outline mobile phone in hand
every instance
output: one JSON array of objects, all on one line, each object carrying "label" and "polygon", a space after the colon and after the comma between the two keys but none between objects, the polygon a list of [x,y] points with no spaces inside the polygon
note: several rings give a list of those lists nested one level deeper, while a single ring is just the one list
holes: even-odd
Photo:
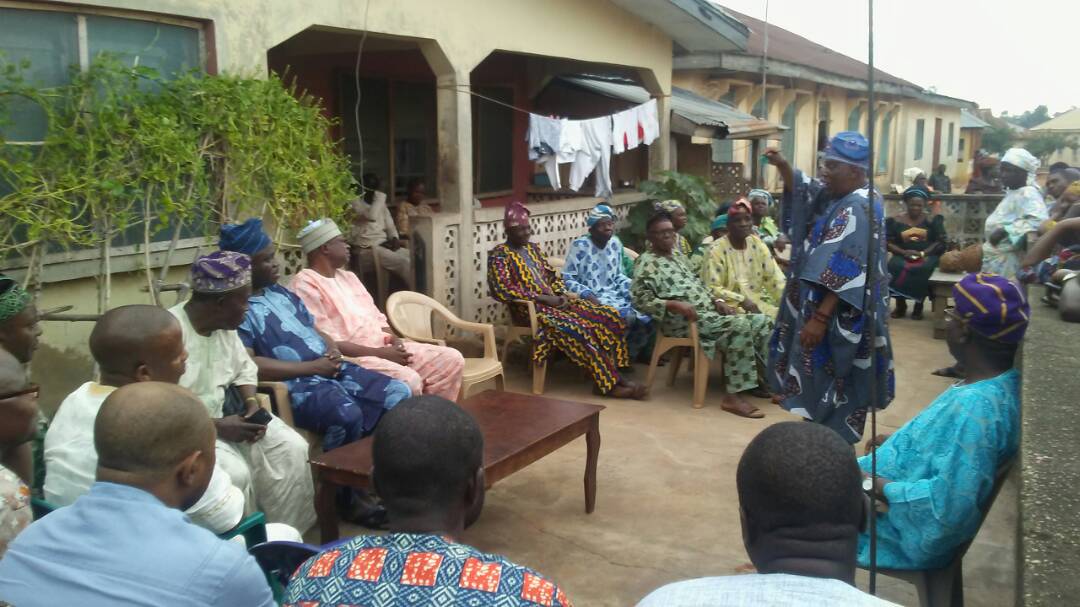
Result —
[{"label": "mobile phone in hand", "polygon": [[269,424],[272,419],[271,414],[264,409],[260,408],[255,413],[243,419],[247,422],[266,426],[265,425]]}]

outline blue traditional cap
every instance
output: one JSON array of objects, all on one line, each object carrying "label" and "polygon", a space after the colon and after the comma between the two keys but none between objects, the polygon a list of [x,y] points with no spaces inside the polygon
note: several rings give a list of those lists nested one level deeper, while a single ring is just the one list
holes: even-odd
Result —
[{"label": "blue traditional cap", "polygon": [[220,233],[219,248],[226,251],[232,251],[242,253],[251,256],[265,249],[271,245],[272,241],[263,228],[263,221],[259,218],[251,218],[241,224],[226,224],[221,227]]},{"label": "blue traditional cap", "polygon": [[822,153],[822,159],[841,162],[864,169],[868,169],[869,144],[866,138],[857,132],[851,131],[842,131],[832,138]]},{"label": "blue traditional cap", "polygon": [[748,192],[746,198],[749,202],[756,198],[764,199],[769,207],[772,207],[775,203],[774,199],[771,193],[764,189],[753,189]]},{"label": "blue traditional cap", "polygon": [[596,205],[589,213],[586,220],[587,226],[591,227],[604,218],[614,221],[616,217],[614,211],[610,206],[601,203]]},{"label": "blue traditional cap", "polygon": [[970,328],[988,339],[1005,343],[1018,343],[1025,334],[1030,316],[1030,307],[1021,289],[1013,282],[1000,275],[985,273],[967,274],[954,287],[955,314],[964,319]]},{"label": "blue traditional cap", "polygon": [[242,253],[230,251],[216,251],[196,259],[191,268],[190,279],[192,290],[198,293],[226,293],[251,284],[251,264],[250,257]]},{"label": "blue traditional cap", "polygon": [[717,216],[710,225],[710,232],[715,231],[721,229],[727,229],[728,221],[728,215],[726,214]]},{"label": "blue traditional cap", "polygon": [[921,198],[927,202],[930,198],[930,193],[923,186],[914,185],[907,188],[902,195],[902,199],[906,201],[911,198]]}]

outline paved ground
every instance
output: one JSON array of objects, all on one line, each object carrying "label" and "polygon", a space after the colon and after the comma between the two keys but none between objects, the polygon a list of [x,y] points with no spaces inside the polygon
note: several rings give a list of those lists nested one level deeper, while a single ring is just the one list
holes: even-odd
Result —
[{"label": "paved ground", "polygon": [[[467,532],[462,541],[540,570],[564,585],[571,600],[578,606],[630,606],[654,588],[679,579],[753,571],[741,542],[734,473],[735,466],[747,442],[768,424],[796,418],[765,401],[757,404],[768,415],[762,420],[745,420],[720,411],[715,391],[708,397],[704,410],[691,409],[691,376],[684,370],[674,387],[666,387],[662,368],[649,402],[615,401],[593,396],[574,367],[561,362],[548,375],[547,395],[608,405],[601,417],[602,440],[597,508],[593,515],[585,515],[582,482],[585,454],[583,438],[492,487],[481,520]],[[1007,484],[964,563],[967,604],[984,606],[1013,605],[1015,589],[1016,479]],[[895,321],[893,330],[899,397],[879,418],[880,431],[891,431],[912,417],[950,383],[928,372],[950,361],[944,342],[930,339],[930,321]],[[881,578],[879,595],[903,605],[918,605],[917,597],[909,584]],[[508,390],[527,391],[530,378],[521,364],[508,369]],[[359,533],[362,529],[345,525],[342,533]],[[639,366],[635,377],[644,380],[646,367]],[[865,590],[868,578],[862,573],[858,584]]]}]

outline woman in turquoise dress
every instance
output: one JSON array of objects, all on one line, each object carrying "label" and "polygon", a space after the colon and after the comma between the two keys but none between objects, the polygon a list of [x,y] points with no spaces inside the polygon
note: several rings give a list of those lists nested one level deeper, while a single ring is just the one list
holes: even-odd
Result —
[{"label": "woman in turquoise dress", "polygon": [[930,216],[926,211],[930,195],[926,189],[915,184],[902,193],[906,211],[886,220],[887,248],[892,255],[887,265],[891,278],[890,291],[897,301],[891,318],[903,318],[907,313],[907,299],[915,301],[911,319],[922,320],[924,299],[929,295],[929,281],[938,264],[946,245],[946,234],[943,217],[939,215]]}]

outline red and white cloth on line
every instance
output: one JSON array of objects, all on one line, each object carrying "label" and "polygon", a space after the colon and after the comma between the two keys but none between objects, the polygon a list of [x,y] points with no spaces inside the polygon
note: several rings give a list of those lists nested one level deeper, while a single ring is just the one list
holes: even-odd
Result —
[{"label": "red and white cloth on line", "polygon": [[642,144],[649,145],[659,136],[659,126],[657,104],[655,99],[650,99],[649,101],[618,113],[612,116],[613,125],[612,140],[614,151],[617,154],[633,149]]}]

